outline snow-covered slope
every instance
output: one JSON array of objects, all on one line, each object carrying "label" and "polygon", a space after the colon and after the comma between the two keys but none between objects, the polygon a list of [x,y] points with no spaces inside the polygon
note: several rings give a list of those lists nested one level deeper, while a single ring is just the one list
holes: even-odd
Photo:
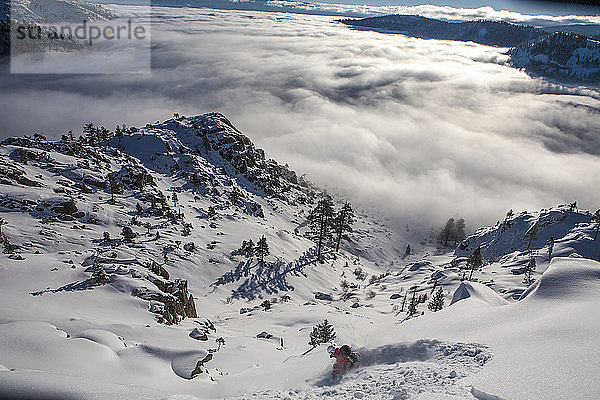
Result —
[{"label": "snow-covered slope", "polygon": [[517,46],[509,51],[511,62],[515,67],[522,68],[531,73],[557,79],[586,82],[597,85],[600,80],[600,42],[577,34],[557,32],[551,35]]},{"label": "snow-covered slope", "polygon": [[[285,166],[271,160],[221,114],[213,113],[190,117],[179,116],[139,128],[120,128],[117,134],[88,126],[84,141],[66,136],[53,143],[40,136],[7,139],[0,146],[0,212],[3,253],[0,257],[0,397],[149,398],[246,398],[254,392],[257,398],[397,398],[486,398],[486,393],[519,400],[509,382],[510,377],[542,375],[538,363],[557,371],[559,361],[573,367],[574,357],[585,356],[582,368],[595,372],[583,350],[574,349],[565,336],[554,338],[544,332],[554,326],[565,331],[572,325],[578,339],[592,346],[598,341],[590,326],[598,321],[581,317],[595,303],[597,263],[579,258],[554,258],[550,267],[542,255],[530,290],[501,262],[492,263],[475,272],[471,282],[462,282],[464,263],[453,255],[390,225],[373,211],[358,209],[350,240],[343,242],[339,254],[326,247],[323,264],[316,262],[316,244],[305,237],[307,215],[321,195],[319,190]],[[544,228],[557,233],[556,251],[562,255],[584,252],[594,228],[587,213],[560,209],[513,217],[512,234],[522,237],[532,219],[556,213],[567,217]],[[350,343],[361,355],[360,368],[339,381],[330,379],[331,362],[323,346],[311,347],[308,343],[312,328],[326,318],[335,328],[337,344]],[[270,252],[264,265],[242,248],[242,242],[266,237]],[[523,393],[537,392],[539,400],[553,398],[556,389],[542,378],[532,381]],[[587,393],[570,383],[557,392],[585,399],[596,394],[591,378],[584,376]],[[429,298],[440,287],[448,307],[434,313],[426,306]],[[543,348],[556,345],[567,346],[571,353],[540,362]],[[466,240],[492,249],[495,237],[483,229]],[[570,312],[568,319],[556,322],[562,306]],[[521,360],[521,343],[527,347],[528,360]],[[504,261],[511,262],[519,257],[508,252]],[[406,243],[411,243],[412,253],[405,256]],[[417,312],[406,315],[412,302]],[[516,340],[522,332],[528,336],[523,342]]]}]

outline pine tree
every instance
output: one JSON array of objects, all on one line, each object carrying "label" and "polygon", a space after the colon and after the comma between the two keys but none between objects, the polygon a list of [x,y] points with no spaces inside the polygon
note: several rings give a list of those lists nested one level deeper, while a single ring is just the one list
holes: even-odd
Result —
[{"label": "pine tree", "polygon": [[512,209],[510,209],[506,214],[506,215],[501,227],[501,233],[503,233],[505,232],[507,228],[511,226],[511,224],[508,220],[514,216],[514,213]]},{"label": "pine tree", "polygon": [[417,287],[415,286],[413,289],[413,294],[408,307],[408,315],[411,316],[417,313],[417,307],[419,303],[416,294]]},{"label": "pine tree", "polygon": [[123,130],[117,125],[116,124],[115,133],[116,138],[117,137],[119,145],[120,143],[121,145],[121,140],[123,136]]},{"label": "pine tree", "polygon": [[440,242],[444,247],[447,246],[449,240],[450,240],[452,233],[455,221],[454,222],[454,218],[449,218],[446,223],[439,236]]},{"label": "pine tree", "polygon": [[527,282],[526,282],[528,286],[531,285],[532,281],[531,280],[531,274],[536,268],[536,263],[535,258],[532,257],[528,264],[526,265],[525,270],[527,274]]},{"label": "pine tree", "polygon": [[454,247],[456,247],[456,245],[464,240],[466,236],[465,230],[465,226],[466,226],[464,218],[459,218],[455,223],[452,230],[452,235],[451,235],[454,242]]},{"label": "pine tree", "polygon": [[244,254],[247,257],[251,257],[253,256],[255,251],[255,247],[254,243],[251,239],[247,241],[243,241],[241,246],[241,250]]},{"label": "pine tree", "polygon": [[335,251],[338,252],[340,244],[342,238],[347,239],[349,238],[345,235],[345,232],[352,232],[352,225],[354,222],[354,213],[349,202],[346,202],[342,207],[335,217],[332,221],[333,227],[337,237]]},{"label": "pine tree", "polygon": [[174,204],[174,207],[176,207],[178,202],[178,198],[176,192],[173,192],[172,196],[172,200]]},{"label": "pine tree", "polygon": [[207,214],[208,216],[208,218],[212,218],[216,216],[216,211],[213,206],[209,206]]},{"label": "pine tree", "polygon": [[271,309],[271,302],[267,299],[261,303],[262,308],[263,306],[264,311],[267,311]]},{"label": "pine tree", "polygon": [[97,141],[97,129],[92,122],[89,122],[89,123],[83,126],[83,132],[85,135],[85,139],[87,143],[93,146]]},{"label": "pine tree", "polygon": [[106,284],[110,282],[110,279],[100,264],[94,262],[92,274],[92,279],[98,284]]},{"label": "pine tree", "polygon": [[7,224],[7,222],[2,218],[0,218],[0,236],[2,236],[2,226]]},{"label": "pine tree", "polygon": [[151,223],[150,222],[146,222],[145,221],[144,226],[147,230],[147,235],[150,235],[150,231],[152,227]]},{"label": "pine tree", "polygon": [[408,292],[409,291],[405,292],[405,296],[403,298],[402,304],[400,312],[404,312],[404,310],[406,303]]},{"label": "pine tree", "polygon": [[331,238],[332,230],[332,220],[334,216],[333,203],[331,196],[327,195],[318,202],[316,207],[311,211],[308,217],[308,222],[310,229],[309,233],[312,239],[317,242],[317,261],[321,262],[321,257],[322,249],[326,242]]},{"label": "pine tree", "polygon": [[262,266],[264,266],[264,258],[270,254],[269,248],[265,237],[263,236],[262,236],[257,243],[256,247],[254,249],[254,254],[259,258],[261,267]]},{"label": "pine tree", "polygon": [[328,321],[326,318],[323,323],[319,324],[314,327],[310,335],[310,345],[316,346],[322,343],[332,342],[335,339],[336,335],[334,328]]},{"label": "pine tree", "polygon": [[529,241],[526,247],[526,250],[531,250],[534,243],[537,238],[539,227],[538,221],[536,221],[528,230],[525,234],[525,239]]},{"label": "pine tree", "polygon": [[125,242],[133,242],[133,240],[136,236],[135,234],[130,227],[126,226],[127,227],[123,227],[121,235],[123,236]]},{"label": "pine tree", "polygon": [[436,293],[434,295],[428,305],[429,310],[436,312],[442,309],[444,305],[444,296],[443,289],[440,287]]},{"label": "pine tree", "polygon": [[111,195],[111,198],[110,203],[113,204],[115,203],[114,198],[114,194],[116,190],[117,184],[116,180],[113,173],[109,173],[107,177],[109,182],[109,186]]},{"label": "pine tree", "polygon": [[201,182],[196,172],[193,172],[190,176],[189,180],[191,185],[195,186],[196,188],[200,186]]},{"label": "pine tree", "polygon": [[477,268],[481,267],[483,264],[483,260],[481,251],[481,247],[480,246],[476,248],[476,249],[467,260],[467,265],[471,265],[471,270],[469,280],[471,280],[472,279],[473,271]]},{"label": "pine tree", "polygon": [[107,242],[111,240],[110,235],[110,233],[106,231],[104,231],[103,234],[103,240]]},{"label": "pine tree", "polygon": [[408,244],[405,251],[405,257],[409,256],[411,253],[411,248],[410,244]]}]

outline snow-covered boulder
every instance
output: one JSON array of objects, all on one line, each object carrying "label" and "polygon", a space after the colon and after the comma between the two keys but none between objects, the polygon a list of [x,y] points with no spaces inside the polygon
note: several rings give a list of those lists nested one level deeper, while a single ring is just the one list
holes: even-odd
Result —
[{"label": "snow-covered boulder", "polygon": [[500,306],[509,304],[509,302],[503,298],[492,289],[482,284],[477,282],[463,281],[456,290],[453,295],[450,305],[462,300],[471,299],[496,306]]}]

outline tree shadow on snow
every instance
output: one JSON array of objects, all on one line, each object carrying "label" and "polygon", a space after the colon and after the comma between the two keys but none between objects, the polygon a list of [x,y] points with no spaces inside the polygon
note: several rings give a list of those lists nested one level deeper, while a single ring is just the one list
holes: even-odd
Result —
[{"label": "tree shadow on snow", "polygon": [[283,291],[287,291],[294,290],[294,286],[290,285],[287,279],[290,276],[302,276],[307,277],[304,268],[314,262],[316,258],[316,248],[310,248],[305,252],[295,261],[288,263],[278,259],[275,263],[266,263],[262,265],[252,259],[240,262],[236,268],[226,273],[219,278],[211,285],[218,286],[238,282],[244,279],[238,288],[232,290],[232,298],[252,300],[263,294],[273,294]]},{"label": "tree shadow on snow", "polygon": [[78,291],[91,290],[96,286],[100,285],[92,278],[86,280],[73,282],[55,289],[50,289],[49,287],[43,290],[35,292],[28,293],[34,296],[38,296],[42,295],[46,293],[56,293],[64,291],[70,292],[74,291]]}]

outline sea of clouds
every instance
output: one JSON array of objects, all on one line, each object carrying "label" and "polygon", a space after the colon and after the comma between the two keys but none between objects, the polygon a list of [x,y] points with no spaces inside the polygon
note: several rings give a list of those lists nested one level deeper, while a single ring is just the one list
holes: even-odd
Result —
[{"label": "sea of clouds", "polygon": [[[327,16],[205,9],[155,8],[152,29],[152,74],[107,75],[0,75],[0,105],[3,111],[0,127],[2,137],[40,132],[54,138],[89,121],[111,127],[116,124],[141,125],[170,117],[174,111],[189,116],[211,111],[221,111],[271,157],[289,166],[325,188],[346,194],[353,202],[378,208],[394,220],[437,226],[450,216],[465,216],[471,228],[500,219],[508,209],[535,209],[577,200],[581,206],[596,210],[600,183],[600,93],[592,88],[568,87],[534,78],[507,65],[506,50],[468,43],[419,39],[354,30]],[[121,6],[114,8],[123,15],[136,12],[134,7]],[[109,58],[94,62],[119,63],[119,59]]]}]

